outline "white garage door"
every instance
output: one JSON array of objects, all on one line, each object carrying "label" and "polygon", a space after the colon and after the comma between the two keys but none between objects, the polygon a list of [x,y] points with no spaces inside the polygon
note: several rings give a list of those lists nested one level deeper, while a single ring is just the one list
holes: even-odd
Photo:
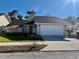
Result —
[{"label": "white garage door", "polygon": [[48,25],[41,25],[40,28],[40,34],[44,36],[51,35],[49,36],[56,35],[64,35],[64,27],[62,26]]}]

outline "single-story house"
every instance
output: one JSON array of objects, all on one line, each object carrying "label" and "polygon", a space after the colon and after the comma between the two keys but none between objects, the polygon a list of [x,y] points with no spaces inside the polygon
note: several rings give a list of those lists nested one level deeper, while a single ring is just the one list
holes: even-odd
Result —
[{"label": "single-story house", "polygon": [[10,21],[10,25],[9,23],[6,27],[2,27],[4,28],[3,31],[10,33],[14,32],[18,33],[16,32],[20,32],[30,34],[40,35],[40,36],[44,37],[48,36],[51,37],[55,36],[64,37],[66,36],[66,27],[65,27],[67,23],[67,22],[64,21],[57,17],[43,16],[36,16],[34,17],[30,20],[15,20],[11,22]]},{"label": "single-story house", "polygon": [[[3,28],[3,32],[8,33],[20,33],[21,32],[22,33],[23,31],[23,27],[20,25],[23,25],[29,21],[27,20],[23,20],[16,19],[16,20],[11,21],[13,22],[9,22],[11,23],[6,26],[2,27]],[[26,29],[26,31],[27,31],[27,30]]]},{"label": "single-story house", "polygon": [[[66,29],[65,25],[68,23],[64,21],[57,17],[43,16],[35,16],[32,20],[31,18],[32,22],[33,20],[35,25],[31,25],[32,26],[33,26],[32,30],[33,28],[33,32],[34,32],[38,35],[40,35],[44,37],[47,36],[52,36],[50,37],[55,36],[65,37],[66,35]],[[30,30],[29,29],[29,31],[30,31]],[[30,26],[30,25],[29,25],[29,26]]]}]

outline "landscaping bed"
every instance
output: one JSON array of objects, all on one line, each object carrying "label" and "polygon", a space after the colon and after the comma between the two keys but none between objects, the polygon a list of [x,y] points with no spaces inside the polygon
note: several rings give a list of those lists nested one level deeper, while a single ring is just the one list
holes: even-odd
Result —
[{"label": "landscaping bed", "polygon": [[13,52],[11,53],[16,52],[26,52],[35,51],[39,51],[48,45],[44,44],[34,44],[36,45],[32,44],[34,45],[14,45],[4,46],[0,46],[0,53],[9,53]]}]

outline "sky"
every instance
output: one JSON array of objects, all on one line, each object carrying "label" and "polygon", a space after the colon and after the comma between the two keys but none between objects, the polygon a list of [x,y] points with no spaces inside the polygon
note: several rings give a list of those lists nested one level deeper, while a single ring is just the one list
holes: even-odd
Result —
[{"label": "sky", "polygon": [[76,0],[75,4],[71,1],[73,0],[71,0],[67,2],[66,1],[68,0],[0,0],[0,12],[7,12],[13,10],[11,9],[16,9],[20,11],[18,12],[22,15],[25,15],[27,10],[31,10],[32,9],[36,11],[37,12],[37,16],[38,15],[44,16],[42,15],[47,16],[55,16],[63,18],[70,16],[79,16],[79,2],[77,1]]}]

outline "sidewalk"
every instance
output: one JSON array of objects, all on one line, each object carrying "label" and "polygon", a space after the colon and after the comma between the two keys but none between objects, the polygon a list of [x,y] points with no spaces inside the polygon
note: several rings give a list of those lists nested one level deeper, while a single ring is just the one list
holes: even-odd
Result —
[{"label": "sidewalk", "polygon": [[[6,46],[17,45],[31,45],[36,42],[0,42],[0,46]],[[35,43],[39,44],[44,44],[44,42],[40,41]]]}]

